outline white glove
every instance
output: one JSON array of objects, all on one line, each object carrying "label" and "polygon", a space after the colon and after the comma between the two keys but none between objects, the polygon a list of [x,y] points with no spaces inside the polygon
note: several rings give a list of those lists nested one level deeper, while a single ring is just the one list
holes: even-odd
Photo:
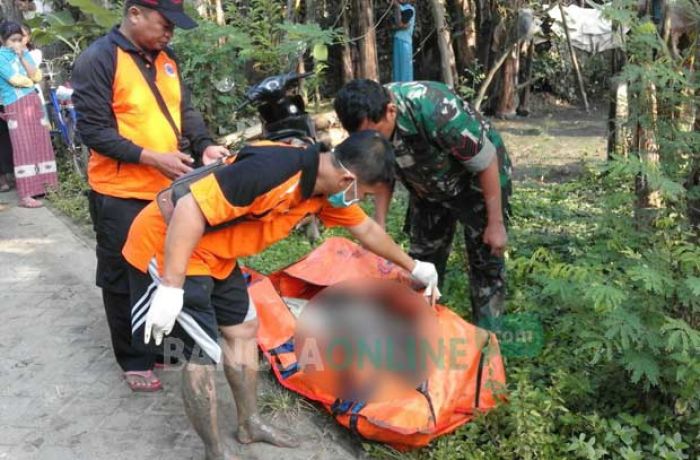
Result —
[{"label": "white glove", "polygon": [[416,265],[411,273],[413,281],[420,283],[426,287],[425,295],[432,298],[435,294],[435,298],[439,298],[440,294],[438,288],[438,273],[433,263],[415,260]]},{"label": "white glove", "polygon": [[184,289],[165,286],[161,284],[157,288],[152,298],[150,307],[145,319],[145,327],[144,342],[148,344],[152,334],[154,339],[155,345],[160,345],[164,336],[169,334],[173,329],[176,319],[183,307]]}]

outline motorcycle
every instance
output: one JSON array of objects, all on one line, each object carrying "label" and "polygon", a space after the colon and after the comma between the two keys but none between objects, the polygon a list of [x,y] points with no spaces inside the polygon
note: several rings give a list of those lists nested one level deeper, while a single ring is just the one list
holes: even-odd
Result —
[{"label": "motorcycle", "polygon": [[312,143],[317,142],[315,127],[312,119],[305,109],[305,104],[301,95],[290,92],[302,79],[312,75],[312,71],[301,74],[290,72],[284,74],[268,77],[257,84],[252,86],[246,91],[244,99],[234,111],[238,112],[248,105],[253,105],[257,110],[262,126],[263,139],[274,141],[296,138]]},{"label": "motorcycle", "polygon": [[[263,138],[270,141],[278,141],[298,139],[306,143],[314,144],[318,142],[315,125],[310,115],[306,112],[304,100],[301,95],[290,92],[304,78],[310,76],[313,72],[299,74],[293,72],[268,77],[246,91],[244,100],[236,109],[236,113],[250,104],[256,107],[262,126]],[[320,224],[316,216],[309,216],[298,225],[297,229],[304,229],[307,237],[312,244],[320,239],[321,235]]]}]

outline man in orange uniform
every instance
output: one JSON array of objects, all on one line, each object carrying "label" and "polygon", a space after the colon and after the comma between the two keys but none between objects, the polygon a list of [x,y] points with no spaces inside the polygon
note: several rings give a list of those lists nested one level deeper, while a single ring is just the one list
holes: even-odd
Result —
[{"label": "man in orange uniform", "polygon": [[[257,323],[255,307],[250,300],[237,259],[258,253],[287,236],[304,217],[315,214],[328,226],[343,226],[368,249],[410,271],[415,280],[433,290],[439,281],[433,264],[413,260],[355,203],[394,179],[393,152],[391,144],[375,131],[362,131],[352,135],[331,152],[320,152],[318,145],[301,148],[282,146],[245,147],[234,162],[193,183],[189,193],[178,200],[168,225],[155,202],[151,204],[134,220],[123,253],[132,268],[129,274],[133,289],[132,332],[135,340],[142,338],[147,344],[152,336],[157,346],[168,333],[182,341],[185,359],[183,393],[186,411],[195,429],[204,442],[208,459],[225,458],[218,430],[215,404],[214,365],[223,359],[225,374],[236,402],[238,419],[237,438],[242,443],[261,441],[283,446],[295,446],[295,439],[262,421],[257,412],[256,385],[256,339]],[[219,347],[217,329],[222,332],[224,348]]]},{"label": "man in orange uniform", "polygon": [[196,23],[184,14],[181,0],[126,0],[123,22],[90,46],[76,61],[72,77],[75,104],[78,115],[78,129],[82,140],[91,150],[88,171],[90,188],[90,211],[97,237],[97,285],[101,288],[115,356],[125,375],[127,382],[133,391],[155,391],[162,387],[153,371],[155,356],[138,351],[131,346],[130,305],[127,266],[120,253],[133,219],[171,180],[191,170],[194,159],[184,152],[186,143],[190,144],[192,152],[206,162],[222,156],[227,150],[215,145],[199,113],[193,108],[179,73],[176,58],[167,46],[172,37],[175,25],[185,29],[195,27]]}]

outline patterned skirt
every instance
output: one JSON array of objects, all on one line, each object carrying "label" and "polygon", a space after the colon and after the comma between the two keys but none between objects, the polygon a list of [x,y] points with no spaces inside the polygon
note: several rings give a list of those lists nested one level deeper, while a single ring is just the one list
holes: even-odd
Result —
[{"label": "patterned skirt", "polygon": [[57,170],[54,152],[51,143],[48,125],[39,96],[34,92],[5,107],[5,111],[2,117],[7,123],[11,139],[17,190],[20,198],[31,197],[45,194],[48,187],[58,186]]}]

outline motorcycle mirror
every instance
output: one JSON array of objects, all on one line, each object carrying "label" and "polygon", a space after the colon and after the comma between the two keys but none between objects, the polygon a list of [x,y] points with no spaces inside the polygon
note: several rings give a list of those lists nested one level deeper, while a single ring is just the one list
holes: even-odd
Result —
[{"label": "motorcycle mirror", "polygon": [[228,76],[219,80],[214,83],[216,90],[222,93],[226,93],[232,91],[235,86],[235,82],[233,78]]}]

